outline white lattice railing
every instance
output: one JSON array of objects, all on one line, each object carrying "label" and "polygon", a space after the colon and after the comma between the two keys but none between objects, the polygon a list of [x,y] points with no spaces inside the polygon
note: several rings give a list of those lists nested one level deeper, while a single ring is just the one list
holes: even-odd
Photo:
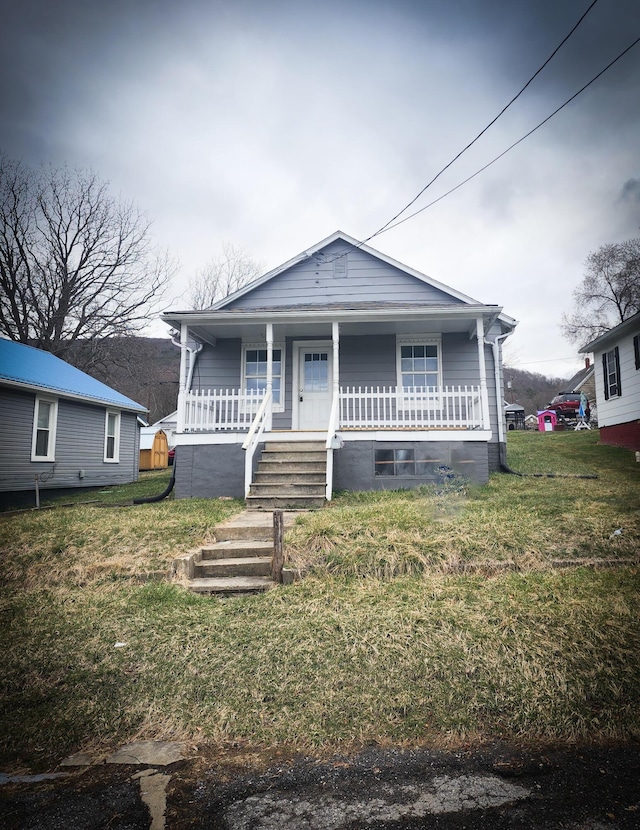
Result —
[{"label": "white lattice railing", "polygon": [[383,387],[342,387],[340,391],[339,426],[344,429],[353,428],[371,429],[402,428],[426,429],[431,428],[456,428],[473,429],[482,428],[483,422],[480,388],[475,386],[438,387],[413,388]]},{"label": "white lattice railing", "polygon": [[185,413],[184,428],[187,432],[210,431],[244,431],[250,428],[266,392],[258,390],[251,392],[246,392],[236,389],[230,390],[203,390],[186,393],[185,398]]}]

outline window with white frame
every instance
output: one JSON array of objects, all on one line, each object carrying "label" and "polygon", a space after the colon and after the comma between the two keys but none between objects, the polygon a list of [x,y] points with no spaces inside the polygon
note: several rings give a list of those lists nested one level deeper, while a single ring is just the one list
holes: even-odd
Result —
[{"label": "window with white frame", "polygon": [[114,463],[119,462],[120,432],[121,413],[107,410],[106,414],[105,427],[104,461]]},{"label": "window with white frame", "polygon": [[43,398],[39,396],[35,399],[31,461],[55,461],[55,448],[58,404],[56,399]]},{"label": "window with white frame", "polygon": [[604,391],[605,399],[607,400],[613,397],[617,397],[621,395],[620,369],[619,350],[617,346],[613,350],[603,353],[603,369]]},{"label": "window with white frame", "polygon": [[414,389],[439,388],[442,383],[441,356],[441,341],[439,337],[429,336],[397,337],[397,368],[398,386],[405,390]]},{"label": "window with white frame", "polygon": [[[242,362],[242,391],[247,392],[265,392],[267,385],[267,348],[265,343],[248,343],[243,345]],[[272,355],[272,377],[273,411],[284,411],[284,343],[273,344]]]}]

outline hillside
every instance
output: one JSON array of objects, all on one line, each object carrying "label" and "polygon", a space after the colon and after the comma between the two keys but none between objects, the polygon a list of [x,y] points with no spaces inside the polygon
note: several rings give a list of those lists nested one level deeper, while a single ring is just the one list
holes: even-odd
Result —
[{"label": "hillside", "polygon": [[550,378],[543,375],[505,366],[504,370],[505,386],[505,400],[510,404],[515,403],[524,407],[526,416],[544,408],[559,391],[563,391],[569,380],[561,378]]},{"label": "hillside", "polygon": [[84,367],[90,354],[93,365],[85,370],[94,377],[148,408],[151,423],[176,410],[179,380],[180,350],[167,338],[128,337],[124,338],[112,338],[100,344],[101,353],[96,354],[96,343],[77,342],[66,358],[70,362]]}]

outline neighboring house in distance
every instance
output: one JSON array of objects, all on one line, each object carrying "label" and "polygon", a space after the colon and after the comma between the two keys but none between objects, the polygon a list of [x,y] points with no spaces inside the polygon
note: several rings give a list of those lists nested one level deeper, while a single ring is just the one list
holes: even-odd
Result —
[{"label": "neighboring house in distance", "polygon": [[257,507],[320,505],[333,491],[406,488],[437,480],[448,468],[478,482],[486,482],[490,472],[499,469],[505,453],[501,344],[517,324],[496,305],[485,305],[363,244],[339,231],[206,310],[166,312],[162,319],[181,333],[181,372],[176,435],[176,496],[181,497],[247,496],[250,505]]},{"label": "neighboring house in distance", "polygon": [[39,489],[91,487],[132,482],[138,479],[139,445],[138,416],[147,412],[145,408],[48,352],[0,338],[0,491],[8,492],[34,490],[37,476]]},{"label": "neighboring house in distance", "polygon": [[598,408],[598,422],[601,442],[640,451],[640,312],[587,344],[579,351],[594,354],[595,380],[595,391]]},{"label": "neighboring house in distance", "polygon": [[588,400],[590,407],[590,421],[597,424],[597,407],[596,392],[595,369],[595,364],[592,364],[588,356],[585,360],[585,367],[578,372],[566,383],[566,389],[572,392],[584,392]]}]

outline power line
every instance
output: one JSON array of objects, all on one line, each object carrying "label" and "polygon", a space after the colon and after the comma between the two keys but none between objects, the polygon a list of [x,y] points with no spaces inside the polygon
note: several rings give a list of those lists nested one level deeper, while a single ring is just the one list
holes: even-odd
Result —
[{"label": "power line", "polygon": [[423,195],[426,190],[451,166],[484,135],[525,91],[533,81],[543,70],[573,34],[599,0],[593,0],[589,6],[572,28],[541,66],[535,72],[520,90],[502,109],[478,134],[474,139],[470,142],[427,183],[411,201],[374,233],[360,243],[365,244],[383,232]]},{"label": "power line", "polygon": [[425,210],[434,205],[470,181],[484,171],[533,134],[595,82],[619,60],[640,42],[640,36],[634,41],[587,83],[535,127],[474,173],[436,199],[416,211],[397,221],[391,220],[386,226],[359,244],[364,244],[374,237],[396,227],[421,213]]}]

